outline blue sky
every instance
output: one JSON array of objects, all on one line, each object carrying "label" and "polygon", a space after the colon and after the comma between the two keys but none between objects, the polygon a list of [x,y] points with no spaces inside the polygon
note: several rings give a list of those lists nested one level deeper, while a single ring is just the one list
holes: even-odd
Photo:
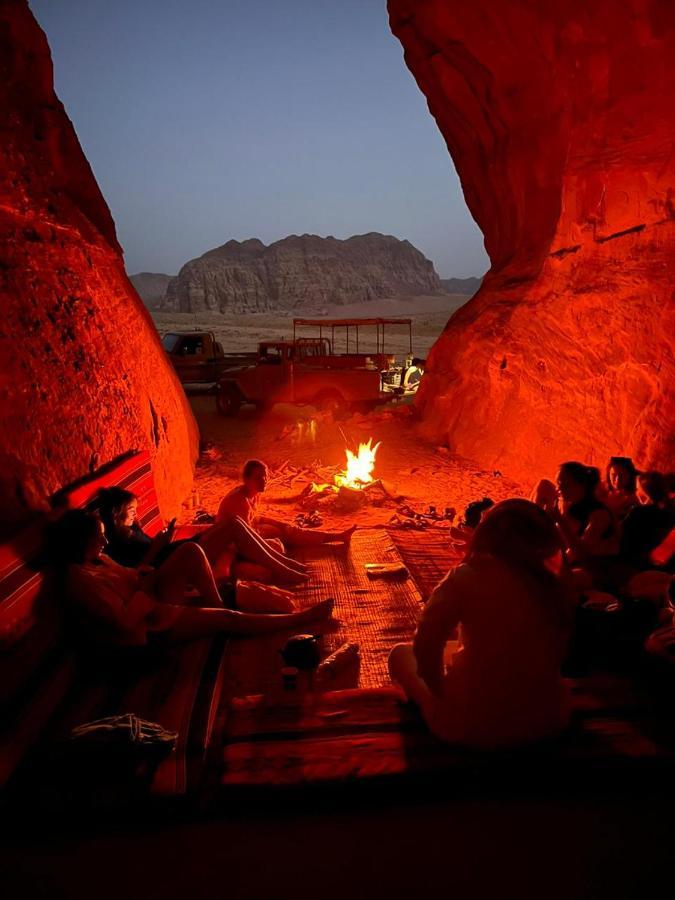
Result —
[{"label": "blue sky", "polygon": [[440,275],[463,277],[482,274],[488,265],[480,232],[468,213],[452,162],[424,98],[404,64],[401,47],[389,31],[384,0],[90,0],[31,0],[30,6],[49,38],[55,69],[55,83],[115,219],[129,271],[160,271],[174,274],[185,261],[229,240],[257,237],[268,244],[289,234],[314,233],[344,238],[356,233],[380,231],[408,239],[433,260]]}]

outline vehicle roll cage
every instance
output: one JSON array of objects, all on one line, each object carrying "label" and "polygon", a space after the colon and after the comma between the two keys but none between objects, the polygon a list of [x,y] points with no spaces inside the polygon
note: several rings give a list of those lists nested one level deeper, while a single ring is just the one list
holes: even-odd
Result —
[{"label": "vehicle roll cage", "polygon": [[334,350],[335,342],[335,328],[346,328],[346,353],[349,354],[349,348],[350,328],[355,328],[356,354],[359,354],[359,328],[365,326],[376,326],[376,341],[377,345],[376,354],[384,354],[385,326],[407,326],[409,331],[409,352],[412,353],[412,319],[398,318],[379,318],[339,319],[293,319],[293,340],[296,341],[296,330],[301,327],[319,327],[319,339],[323,338],[323,329],[331,328],[331,349]]}]

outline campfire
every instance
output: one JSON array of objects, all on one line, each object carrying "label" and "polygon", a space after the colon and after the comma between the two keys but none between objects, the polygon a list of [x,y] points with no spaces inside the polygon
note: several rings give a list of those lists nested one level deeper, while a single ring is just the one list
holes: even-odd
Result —
[{"label": "campfire", "polygon": [[306,502],[310,504],[315,500],[336,495],[341,507],[358,507],[365,503],[371,490],[377,487],[379,493],[385,496],[390,496],[379,478],[375,477],[374,471],[377,452],[380,446],[380,442],[373,445],[373,439],[369,438],[367,442],[361,442],[356,453],[348,448],[345,449],[346,459],[346,467],[341,471],[334,474],[332,482],[317,483],[312,482],[305,497]]},{"label": "campfire", "polygon": [[353,489],[361,489],[373,483],[373,475],[376,454],[380,445],[379,441],[373,448],[371,437],[367,442],[359,444],[358,452],[354,454],[350,449],[346,449],[347,466],[345,470],[335,475],[334,480],[337,488],[346,487]]}]

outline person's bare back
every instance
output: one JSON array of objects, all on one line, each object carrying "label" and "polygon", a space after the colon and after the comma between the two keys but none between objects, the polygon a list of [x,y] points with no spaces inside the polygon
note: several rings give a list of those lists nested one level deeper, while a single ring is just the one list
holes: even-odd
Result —
[{"label": "person's bare back", "polygon": [[217,515],[217,522],[222,523],[227,523],[232,521],[238,517],[244,520],[250,527],[254,527],[257,516],[257,497],[249,497],[245,486],[242,484],[236,487],[224,496],[220,504]]}]

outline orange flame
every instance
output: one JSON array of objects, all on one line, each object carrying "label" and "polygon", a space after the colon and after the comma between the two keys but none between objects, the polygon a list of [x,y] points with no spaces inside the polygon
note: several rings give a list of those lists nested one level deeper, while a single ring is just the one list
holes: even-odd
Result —
[{"label": "orange flame", "polygon": [[335,476],[335,482],[338,487],[344,486],[354,488],[358,488],[373,481],[373,473],[376,454],[381,442],[372,447],[372,437],[365,443],[360,443],[357,454],[346,448],[347,465],[346,469]]}]

